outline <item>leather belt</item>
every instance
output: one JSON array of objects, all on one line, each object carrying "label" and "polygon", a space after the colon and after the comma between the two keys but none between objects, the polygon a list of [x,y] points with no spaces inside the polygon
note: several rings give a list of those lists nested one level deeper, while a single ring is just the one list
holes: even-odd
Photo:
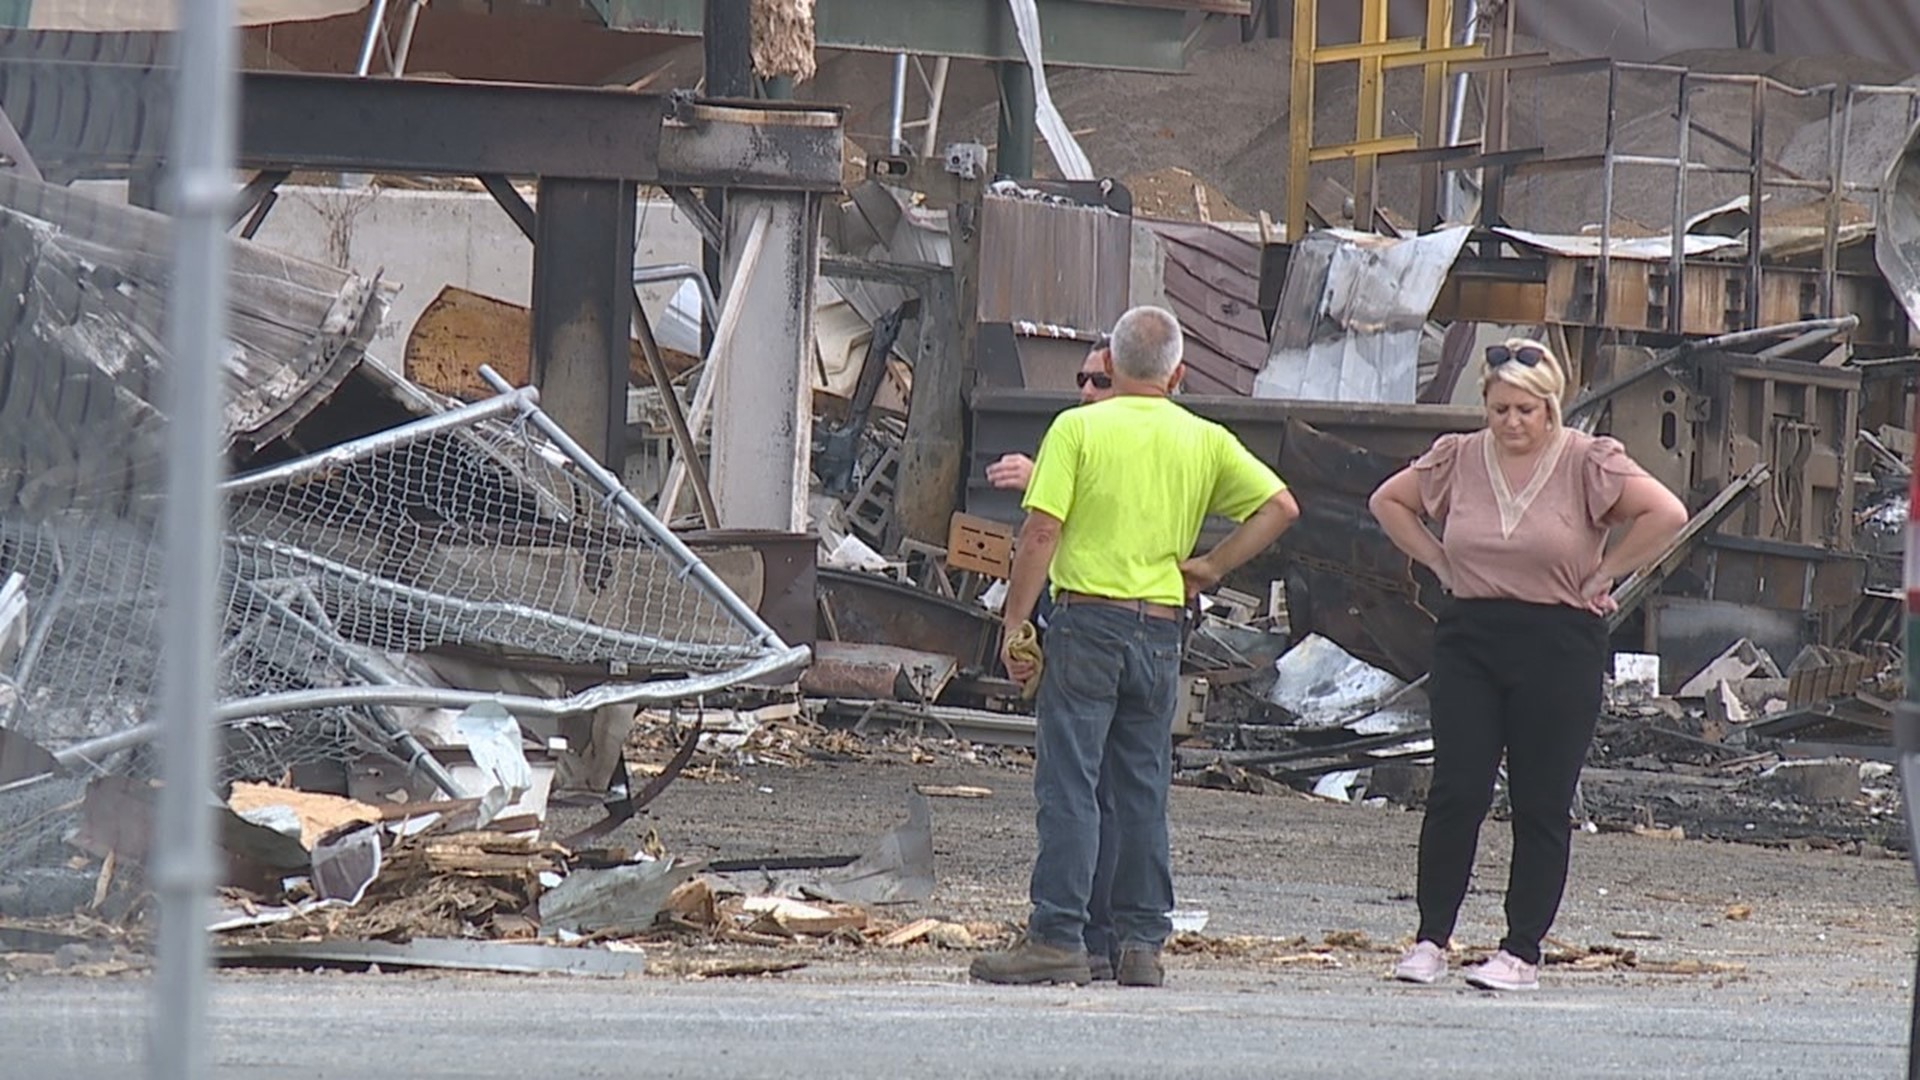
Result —
[{"label": "leather belt", "polygon": [[1058,590],[1054,597],[1055,604],[1068,607],[1081,604],[1089,604],[1115,607],[1136,612],[1147,617],[1166,620],[1179,620],[1186,609],[1143,600],[1110,598],[1066,590]]}]

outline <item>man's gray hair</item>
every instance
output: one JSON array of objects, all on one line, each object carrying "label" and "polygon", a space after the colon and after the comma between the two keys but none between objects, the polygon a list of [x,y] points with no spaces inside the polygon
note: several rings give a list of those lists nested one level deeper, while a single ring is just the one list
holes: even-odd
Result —
[{"label": "man's gray hair", "polygon": [[1112,353],[1114,369],[1121,376],[1138,380],[1158,381],[1166,379],[1181,361],[1183,354],[1183,334],[1177,318],[1168,310],[1152,306],[1139,306],[1124,312],[1112,330]]}]

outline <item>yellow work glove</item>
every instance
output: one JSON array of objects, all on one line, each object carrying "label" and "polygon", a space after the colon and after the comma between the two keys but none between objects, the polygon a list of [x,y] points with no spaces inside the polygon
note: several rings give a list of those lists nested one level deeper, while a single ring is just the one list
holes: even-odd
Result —
[{"label": "yellow work glove", "polygon": [[1030,700],[1035,696],[1040,681],[1044,660],[1036,628],[1031,621],[1024,620],[1010,631],[1006,647],[1007,654],[1013,658],[1032,663],[1034,672],[1021,684],[1022,699]]}]

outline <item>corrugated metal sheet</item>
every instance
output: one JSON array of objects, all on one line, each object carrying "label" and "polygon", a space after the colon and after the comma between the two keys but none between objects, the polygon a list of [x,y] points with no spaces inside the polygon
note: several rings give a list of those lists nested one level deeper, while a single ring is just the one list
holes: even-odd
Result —
[{"label": "corrugated metal sheet", "polygon": [[1404,240],[1339,230],[1315,231],[1295,246],[1278,312],[1270,357],[1255,386],[1255,396],[1297,400],[1394,403],[1412,403],[1416,398],[1420,342],[1431,309],[1470,230],[1462,227]]},{"label": "corrugated metal sheet", "polygon": [[1130,280],[1132,237],[1130,218],[1107,209],[1068,204],[1055,200],[988,195],[983,199],[978,316],[982,322],[1034,322],[1094,331],[1109,328],[1126,309]]},{"label": "corrugated metal sheet", "polygon": [[1269,344],[1259,302],[1260,250],[1256,244],[1206,224],[1158,220],[1142,220],[1163,246],[1162,287],[1186,334],[1187,387],[1192,393],[1251,396],[1257,375],[1267,360]]}]

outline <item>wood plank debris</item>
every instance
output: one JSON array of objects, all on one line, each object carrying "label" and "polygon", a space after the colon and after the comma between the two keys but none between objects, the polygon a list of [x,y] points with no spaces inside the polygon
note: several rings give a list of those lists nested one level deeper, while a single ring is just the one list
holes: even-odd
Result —
[{"label": "wood plank debris", "polygon": [[923,917],[886,933],[875,940],[875,944],[884,947],[906,947],[926,937],[937,927],[942,925],[942,920],[931,917]]},{"label": "wood plank debris", "polygon": [[870,917],[865,909],[852,905],[820,906],[783,897],[761,896],[745,898],[742,910],[757,916],[749,929],[775,934],[824,936],[842,930],[860,930],[867,926]]},{"label": "wood plank debris", "polygon": [[320,837],[345,824],[375,822],[383,819],[384,811],[380,808],[345,797],[264,784],[239,781],[233,783],[228,800],[229,807],[246,819],[257,820],[260,812],[280,808],[290,811],[298,823],[300,844],[311,850]]},{"label": "wood plank debris", "polygon": [[968,785],[914,784],[914,790],[925,796],[970,799],[990,798],[993,794],[993,790],[984,786]]}]

